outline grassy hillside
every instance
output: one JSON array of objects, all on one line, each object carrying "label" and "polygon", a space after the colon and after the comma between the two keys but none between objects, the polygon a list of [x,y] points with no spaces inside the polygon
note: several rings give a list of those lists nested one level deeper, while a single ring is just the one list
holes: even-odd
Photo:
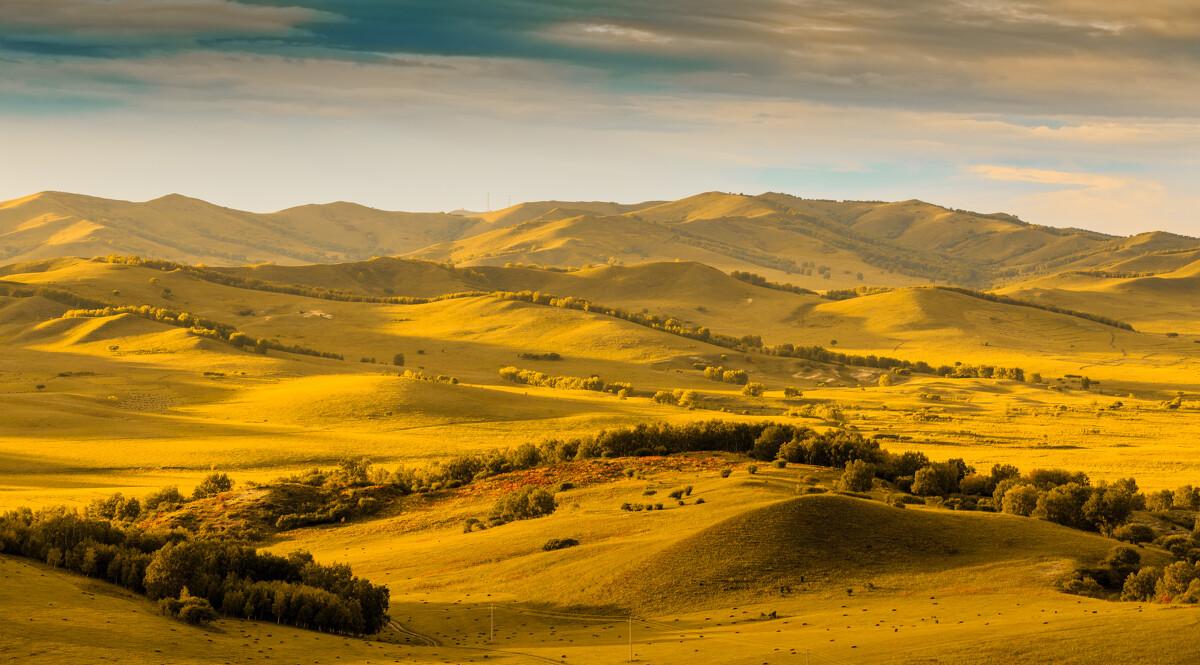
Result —
[{"label": "grassy hillside", "polygon": [[772,192],[756,196],[710,192],[671,202],[618,203],[548,201],[523,203],[495,212],[454,214],[387,212],[345,202],[301,206],[272,213],[241,212],[175,194],[139,204],[53,191],[0,203],[0,260],[14,262],[41,258],[121,254],[218,265],[336,263],[394,254],[468,265],[502,265],[510,262],[573,267],[683,260],[701,262],[725,271],[746,270],[811,289],[844,288],[865,285],[906,286],[934,281],[976,287],[1019,276],[1037,275],[1064,269],[1098,269],[1165,252],[1196,250],[1198,239],[1162,233],[1116,238],[1088,231],[1031,225],[1007,214],[983,214],[953,210],[915,200],[889,203],[809,200]]}]

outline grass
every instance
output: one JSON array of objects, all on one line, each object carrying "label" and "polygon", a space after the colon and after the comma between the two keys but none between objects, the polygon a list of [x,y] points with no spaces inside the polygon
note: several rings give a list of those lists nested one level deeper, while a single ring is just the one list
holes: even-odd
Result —
[{"label": "grass", "polygon": [[[451,288],[538,289],[638,311],[666,314],[728,334],[761,334],[768,343],[820,344],[849,353],[1024,368],[1051,378],[1080,373],[1100,382],[1094,388],[900,375],[890,387],[878,387],[879,371],[737,352],[592,313],[480,297],[407,305],[341,302],[222,286],[185,273],[69,259],[4,273],[7,281],[62,289],[99,301],[167,307],[234,324],[248,334],[345,354],[347,362],[274,352],[261,356],[133,316],[57,319],[67,306],[39,298],[0,298],[0,508],[84,503],[117,490],[136,497],[173,483],[186,493],[212,469],[229,472],[242,486],[354,456],[388,467],[434,463],[448,455],[647,422],[709,419],[784,420],[820,429],[839,425],[882,440],[889,450],[919,449],[935,459],[961,457],[981,470],[997,463],[1082,470],[1096,480],[1135,476],[1147,490],[1200,482],[1197,405],[1200,347],[1189,338],[1119,330],[1076,317],[934,289],[904,288],[839,302],[756,287],[695,263],[603,267],[567,272],[481,267],[450,272],[424,264],[412,277]],[[411,496],[373,519],[290,531],[267,545],[275,550],[309,549],[322,562],[342,561],[393,590],[393,615],[410,633],[386,633],[393,646],[223,620],[208,633],[159,617],[147,602],[34,564],[0,557],[0,622],[30,628],[0,637],[0,655],[38,663],[108,659],[130,662],[250,660],[355,662],[529,662],[531,656],[569,663],[613,662],[628,657],[626,612],[637,611],[635,652],[640,662],[800,662],[806,650],[815,662],[992,662],[1011,649],[1024,661],[1191,662],[1200,654],[1176,636],[1195,621],[1190,612],[1065,596],[1053,582],[1078,562],[1102,556],[1112,541],[1035,520],[908,508],[807,490],[834,487],[836,470],[762,465],[750,476],[744,459],[697,454],[661,460],[594,460],[482,481],[452,492]],[[372,293],[394,287],[413,265],[386,260],[350,266],[237,269],[250,275]],[[571,481],[555,514],[464,535],[463,519],[486,514],[498,495],[524,482],[553,486]],[[515,364],[551,374],[633,383],[635,396],[514,385],[501,381],[497,369]],[[705,364],[741,369],[768,389],[762,398],[742,396],[739,387],[703,379]],[[459,385],[402,379],[389,359],[403,352],[409,369],[457,377]],[[696,390],[703,409],[655,404],[647,395],[674,389]],[[838,405],[847,418],[842,424],[786,415],[804,405]],[[625,512],[620,504],[662,501],[663,511]],[[1130,632],[1175,650],[1138,651]],[[554,538],[577,538],[577,547],[544,552]],[[1180,411],[1160,406],[1178,390],[1188,394]],[[688,484],[695,488],[683,507],[667,496]],[[500,624],[495,643],[486,634],[492,605]],[[559,353],[562,360],[518,359],[521,353]],[[784,400],[783,387],[798,386],[804,397]]]}]

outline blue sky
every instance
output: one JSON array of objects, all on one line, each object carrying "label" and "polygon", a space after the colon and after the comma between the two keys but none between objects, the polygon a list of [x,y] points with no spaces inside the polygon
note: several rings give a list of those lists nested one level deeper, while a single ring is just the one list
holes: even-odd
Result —
[{"label": "blue sky", "polygon": [[0,4],[0,121],[5,157],[0,163],[0,199],[53,189],[140,200],[176,191],[241,208],[268,210],[313,201],[352,200],[389,209],[436,210],[545,198],[632,200],[673,198],[711,189],[747,192],[774,190],[819,197],[879,199],[921,198],[955,207],[1015,213],[1030,221],[1124,233],[1161,228],[1200,236],[1200,197],[1193,187],[1200,161],[1200,4],[1175,0],[1122,3],[986,0],[740,0],[409,1],[347,0],[6,0]]}]

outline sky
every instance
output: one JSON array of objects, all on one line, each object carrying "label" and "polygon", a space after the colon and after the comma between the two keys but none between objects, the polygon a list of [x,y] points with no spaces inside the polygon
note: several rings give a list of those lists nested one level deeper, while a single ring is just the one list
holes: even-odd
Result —
[{"label": "sky", "polygon": [[268,211],[304,203],[348,200],[390,210],[487,209],[527,200],[669,200],[709,190],[755,193],[775,190],[812,198],[925,201],[984,212],[1010,212],[1034,223],[1087,228],[1123,235],[1157,229],[1200,236],[1200,3],[1195,0],[900,0],[34,0],[0,0],[0,200],[51,189],[142,201],[175,191],[241,209]]}]

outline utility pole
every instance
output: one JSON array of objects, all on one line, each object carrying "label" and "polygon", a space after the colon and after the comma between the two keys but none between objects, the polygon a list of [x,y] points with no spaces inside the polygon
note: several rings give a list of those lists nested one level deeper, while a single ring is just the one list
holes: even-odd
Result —
[{"label": "utility pole", "polygon": [[494,603],[490,605],[490,616],[489,639],[489,643],[492,643],[494,640]]},{"label": "utility pole", "polygon": [[633,617],[631,613],[629,616],[629,662],[632,663],[634,659],[633,646],[632,632],[633,628]]}]

